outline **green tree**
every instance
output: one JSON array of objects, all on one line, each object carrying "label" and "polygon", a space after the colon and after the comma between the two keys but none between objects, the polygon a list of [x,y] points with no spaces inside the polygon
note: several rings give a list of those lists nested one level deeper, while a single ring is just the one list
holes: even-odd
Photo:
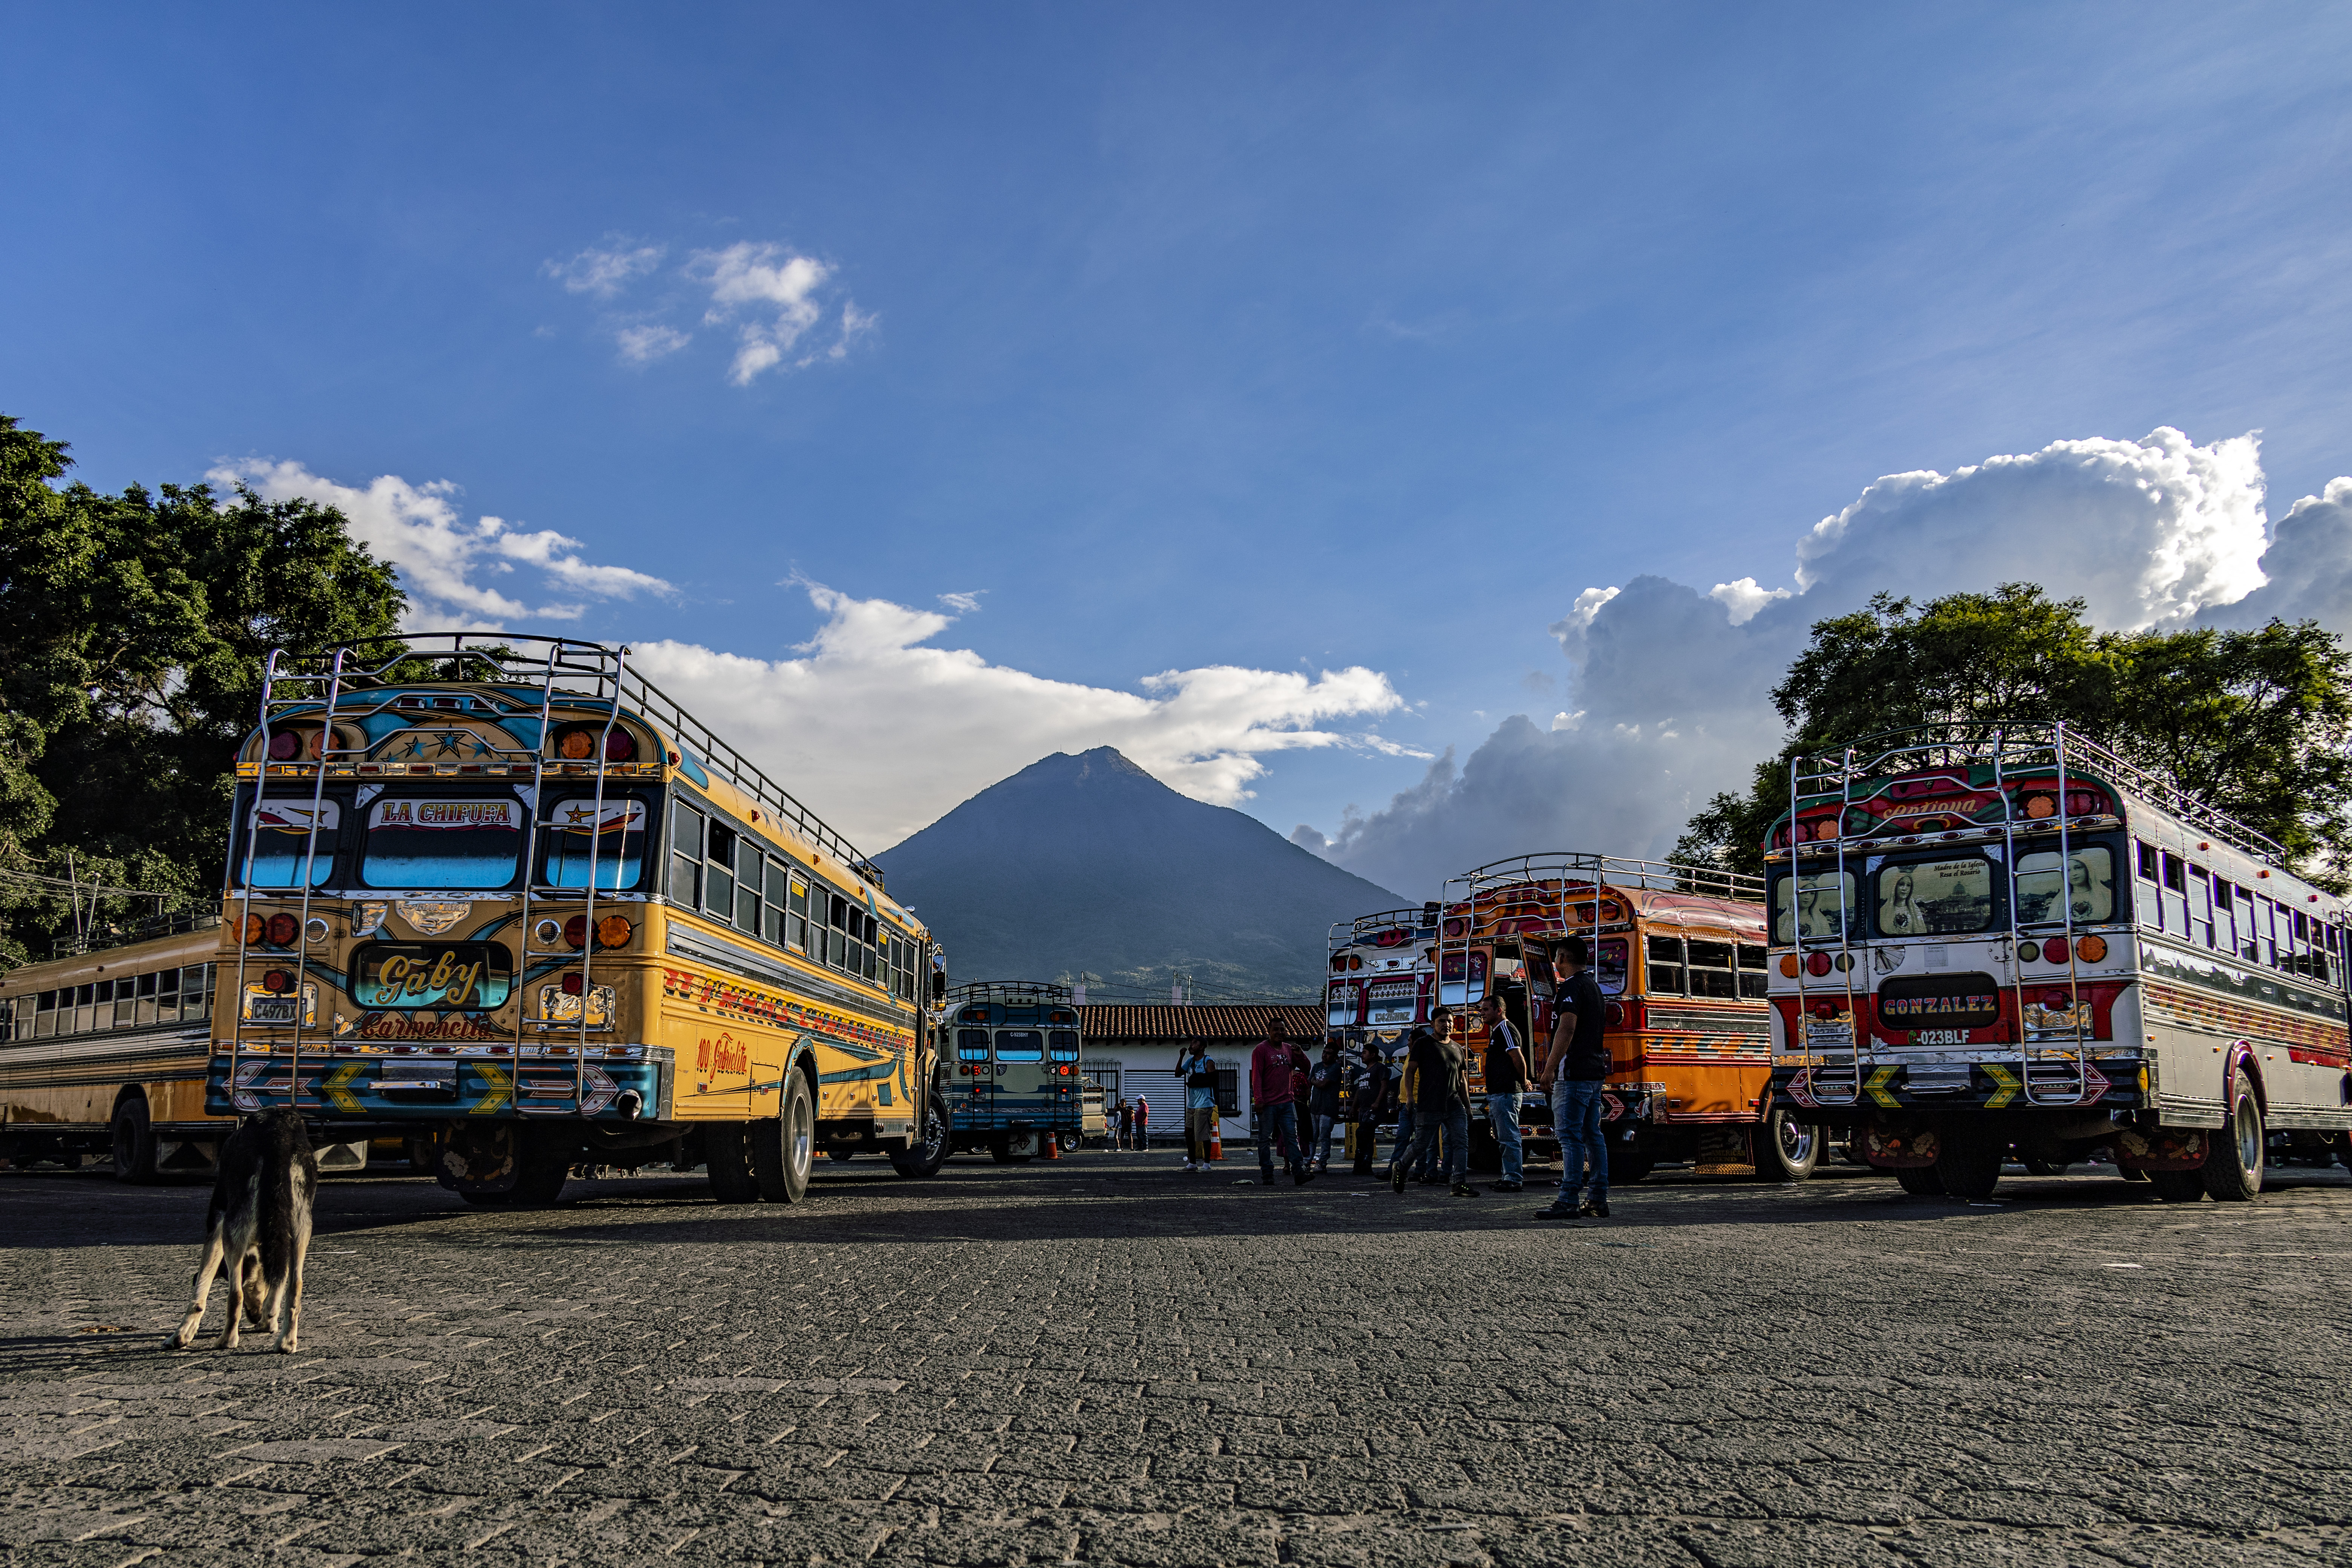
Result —
[{"label": "green tree", "polygon": [[[268,502],[242,487],[225,498],[205,486],[131,487],[113,497],[63,480],[71,464],[67,447],[0,415],[0,953],[18,962],[73,926],[71,905],[30,876],[164,890],[180,908],[202,904],[221,885],[235,746],[257,721],[262,658],[270,646],[327,643],[391,632],[405,605],[394,570],[352,539],[341,514],[304,500]],[[100,918],[114,921],[155,911],[154,900],[101,900]]]},{"label": "green tree", "polygon": [[2007,584],[1989,594],[1956,594],[1918,605],[1881,594],[1864,610],[1820,622],[1771,698],[1790,735],[1780,756],[1759,763],[1746,794],[1719,794],[1692,817],[1675,851],[1676,859],[1760,871],[1762,838],[1789,803],[1790,758],[1861,741],[1874,733],[1947,722],[1980,728],[2061,721],[2278,841],[2302,870],[2335,883],[2352,849],[2352,660],[2340,639],[2313,623],[2273,623],[2254,631],[2097,632],[2086,622],[2083,600],[2054,601],[2032,584]]}]

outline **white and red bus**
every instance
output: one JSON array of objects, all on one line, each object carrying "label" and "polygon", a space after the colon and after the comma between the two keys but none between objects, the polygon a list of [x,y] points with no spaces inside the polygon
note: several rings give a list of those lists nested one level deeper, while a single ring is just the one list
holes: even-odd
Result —
[{"label": "white and red bus", "polygon": [[1773,1103],[1792,1116],[1849,1131],[1862,1154],[1915,1192],[1985,1197],[2011,1157],[2046,1173],[2102,1152],[2171,1201],[2251,1199],[2262,1187],[2266,1163],[2284,1153],[2324,1160],[2352,1133],[2352,1035],[2347,1035],[2346,908],[2342,900],[2295,874],[2277,844],[2061,725],[2000,732],[1946,727],[1885,736],[1791,763],[1792,803],[1768,837]]},{"label": "white and red bus", "polygon": [[1370,1037],[1394,1054],[1413,1025],[1428,1022],[1433,1013],[1438,907],[1427,904],[1368,915],[1330,927],[1326,1002],[1327,1035],[1353,1043]]}]

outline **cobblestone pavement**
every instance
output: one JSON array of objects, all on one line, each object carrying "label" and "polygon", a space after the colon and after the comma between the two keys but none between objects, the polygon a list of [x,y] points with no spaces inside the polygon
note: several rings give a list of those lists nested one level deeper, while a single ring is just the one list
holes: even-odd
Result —
[{"label": "cobblestone pavement", "polygon": [[2006,1181],[2000,1207],[1904,1196],[1891,1181],[1847,1171],[1797,1188],[1666,1175],[1617,1194],[1615,1222],[1565,1228],[1533,1221],[1528,1195],[1461,1200],[1336,1175],[1300,1190],[1237,1184],[1250,1166],[1186,1176],[1173,1155],[1089,1153],[1018,1168],[958,1159],[934,1182],[902,1182],[875,1159],[825,1167],[807,1205],[717,1208],[698,1177],[575,1184],[576,1201],[547,1213],[477,1213],[423,1180],[351,1177],[324,1186],[302,1353],[163,1352],[194,1261],[205,1193],[48,1172],[0,1176],[0,1284],[12,1314],[0,1361],[7,1486],[0,1562],[349,1563],[392,1554],[469,1562],[1212,1564],[2275,1564],[2352,1562],[2352,1404],[2346,1395],[2352,1196],[2343,1171],[2285,1170],[2255,1205],[2167,1206],[2110,1175]]}]

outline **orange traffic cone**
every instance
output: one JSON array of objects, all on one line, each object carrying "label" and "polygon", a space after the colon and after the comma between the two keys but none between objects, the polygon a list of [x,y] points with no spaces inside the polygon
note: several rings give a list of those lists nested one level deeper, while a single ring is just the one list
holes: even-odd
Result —
[{"label": "orange traffic cone", "polygon": [[1043,1157],[1047,1160],[1056,1160],[1060,1158],[1060,1142],[1058,1133],[1048,1132],[1043,1135]]},{"label": "orange traffic cone", "polygon": [[1221,1131],[1213,1130],[1210,1140],[1208,1158],[1212,1161],[1222,1161],[1223,1155]]}]

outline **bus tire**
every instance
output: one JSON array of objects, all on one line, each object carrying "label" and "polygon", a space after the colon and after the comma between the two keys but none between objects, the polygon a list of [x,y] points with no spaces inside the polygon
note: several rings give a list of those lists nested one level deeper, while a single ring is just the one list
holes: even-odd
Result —
[{"label": "bus tire", "polygon": [[2008,1149],[2007,1141],[1989,1138],[1975,1130],[1947,1134],[1941,1142],[1935,1168],[1946,1194],[1972,1202],[1980,1202],[1990,1197],[1997,1186]]},{"label": "bus tire", "polygon": [[464,1192],[463,1198],[473,1206],[509,1209],[535,1209],[554,1205],[568,1179],[576,1147],[569,1141],[559,1142],[552,1136],[560,1129],[516,1127],[517,1175],[514,1184],[502,1192]]},{"label": "bus tire", "polygon": [[1790,1183],[1806,1181],[1815,1173],[1822,1156],[1823,1140],[1819,1127],[1792,1120],[1784,1110],[1774,1110],[1765,1123],[1753,1131],[1756,1179],[1763,1182]]},{"label": "bus tire", "polygon": [[1896,1167],[1891,1171],[1906,1194],[1920,1196],[1944,1196],[1945,1189],[1939,1168],[1936,1165]]},{"label": "bus tire", "polygon": [[759,1185],[751,1165],[751,1153],[747,1145],[748,1123],[713,1122],[703,1128],[704,1146],[709,1180],[716,1201],[723,1205],[755,1203],[760,1195]]},{"label": "bus tire", "polygon": [[2206,1194],[2202,1173],[2198,1170],[2155,1170],[2144,1173],[2160,1201],[2168,1203],[2195,1203],[2202,1200]]},{"label": "bus tire", "polygon": [[753,1170],[760,1196],[770,1202],[792,1205],[805,1201],[814,1158],[814,1107],[806,1077],[795,1069],[786,1074],[779,1119],[751,1123]]},{"label": "bus tire", "polygon": [[845,1163],[855,1157],[856,1151],[843,1147],[835,1147],[826,1149],[826,1155],[829,1160],[838,1163]]},{"label": "bus tire", "polygon": [[133,1093],[116,1107],[111,1125],[113,1178],[126,1184],[151,1184],[157,1181],[156,1144],[144,1096]]},{"label": "bus tire", "polygon": [[2251,1084],[2241,1075],[2235,1078],[2230,1121],[2218,1136],[2208,1136],[2206,1158],[2201,1173],[2204,1191],[2218,1202],[2250,1201],[2263,1190],[2266,1133],[2263,1115]]},{"label": "bus tire", "polygon": [[902,1177],[925,1178],[937,1174],[948,1156],[950,1116],[947,1106],[939,1095],[931,1092],[925,1097],[924,1111],[917,1143],[905,1153],[891,1156],[892,1168]]}]

